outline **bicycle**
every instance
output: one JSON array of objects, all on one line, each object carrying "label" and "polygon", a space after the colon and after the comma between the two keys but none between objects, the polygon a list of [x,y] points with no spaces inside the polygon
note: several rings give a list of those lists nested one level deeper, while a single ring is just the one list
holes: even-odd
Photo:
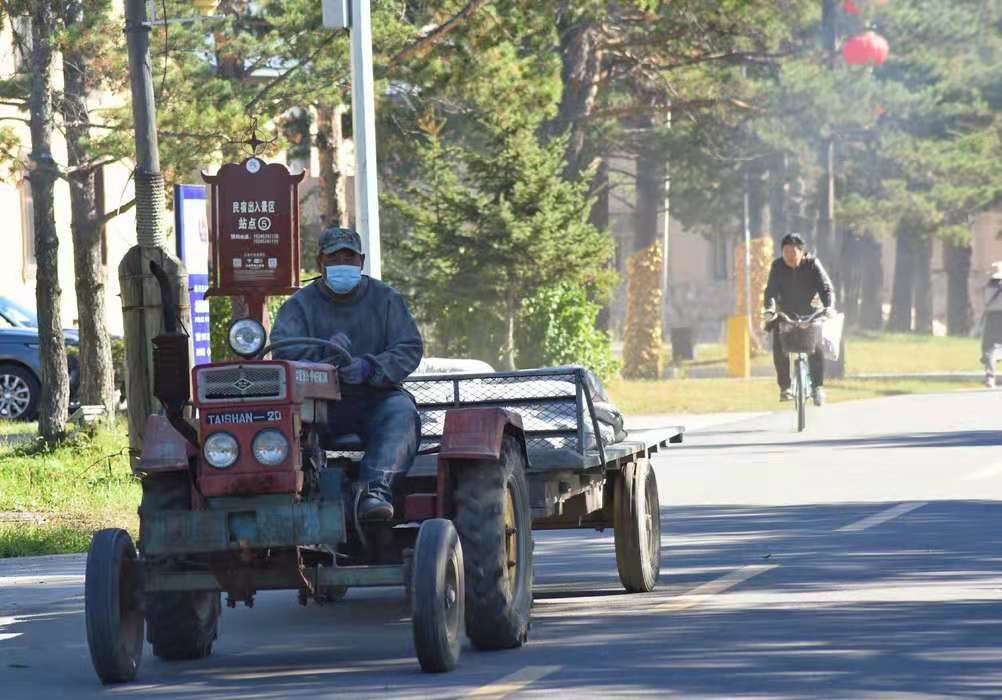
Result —
[{"label": "bicycle", "polygon": [[821,342],[821,327],[827,312],[823,308],[806,316],[791,315],[770,308],[766,312],[766,320],[778,319],[780,324],[779,331],[779,341],[783,350],[793,358],[794,369],[792,374],[795,409],[797,413],[797,431],[802,432],[806,427],[806,412],[807,402],[812,390],[809,366],[809,355],[816,351]]}]

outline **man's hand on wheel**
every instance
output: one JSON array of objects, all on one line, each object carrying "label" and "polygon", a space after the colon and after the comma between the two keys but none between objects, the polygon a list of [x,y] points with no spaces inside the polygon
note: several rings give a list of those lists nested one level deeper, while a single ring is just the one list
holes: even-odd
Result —
[{"label": "man's hand on wheel", "polygon": [[347,384],[362,384],[368,381],[374,373],[375,368],[372,361],[366,357],[355,357],[350,364],[339,369],[339,375],[342,381]]}]

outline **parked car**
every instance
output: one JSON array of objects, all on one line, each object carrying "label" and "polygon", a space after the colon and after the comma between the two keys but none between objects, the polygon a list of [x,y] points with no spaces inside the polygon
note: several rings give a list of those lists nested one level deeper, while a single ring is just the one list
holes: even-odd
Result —
[{"label": "parked car", "polygon": [[[5,297],[0,297],[0,420],[33,420],[37,415],[41,389],[41,363],[37,315],[34,311]],[[67,345],[71,408],[76,405],[77,390],[79,386],[79,359],[76,352],[79,346],[79,332],[74,329],[64,329],[64,338]]]}]

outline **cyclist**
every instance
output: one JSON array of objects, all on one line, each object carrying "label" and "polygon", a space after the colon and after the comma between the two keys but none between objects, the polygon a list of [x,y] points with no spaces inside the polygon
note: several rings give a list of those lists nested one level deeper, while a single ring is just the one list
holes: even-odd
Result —
[{"label": "cyclist", "polygon": [[[764,296],[765,308],[770,309],[778,306],[778,310],[790,315],[806,316],[814,312],[813,303],[815,296],[819,296],[823,306],[828,314],[833,313],[833,288],[830,278],[819,260],[805,252],[805,242],[799,234],[791,233],[782,239],[782,255],[772,263]],[[781,346],[778,320],[774,319],[766,323],[766,329],[773,333],[773,356],[780,392],[780,401],[793,400],[789,356]],[[820,345],[809,357],[813,401],[816,406],[823,405],[824,359]]]}]

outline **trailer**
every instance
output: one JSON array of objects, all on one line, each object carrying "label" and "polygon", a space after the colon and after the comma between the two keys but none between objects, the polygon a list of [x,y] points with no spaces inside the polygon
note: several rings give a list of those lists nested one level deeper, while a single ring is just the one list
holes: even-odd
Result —
[{"label": "trailer", "polygon": [[[608,401],[600,381],[586,369],[574,366],[504,372],[414,376],[404,383],[415,398],[422,421],[421,451],[407,477],[413,480],[436,480],[440,486],[450,482],[450,462],[487,457],[488,446],[476,444],[476,436],[485,434],[479,425],[461,425],[462,412],[449,421],[448,412],[466,408],[496,412],[494,424],[520,426],[533,530],[587,529],[614,531],[617,565],[623,586],[630,592],[652,591],[659,577],[661,540],[658,488],[651,460],[656,453],[683,440],[685,426],[667,426],[625,434],[620,417]],[[469,437],[464,446],[461,435]]]}]

